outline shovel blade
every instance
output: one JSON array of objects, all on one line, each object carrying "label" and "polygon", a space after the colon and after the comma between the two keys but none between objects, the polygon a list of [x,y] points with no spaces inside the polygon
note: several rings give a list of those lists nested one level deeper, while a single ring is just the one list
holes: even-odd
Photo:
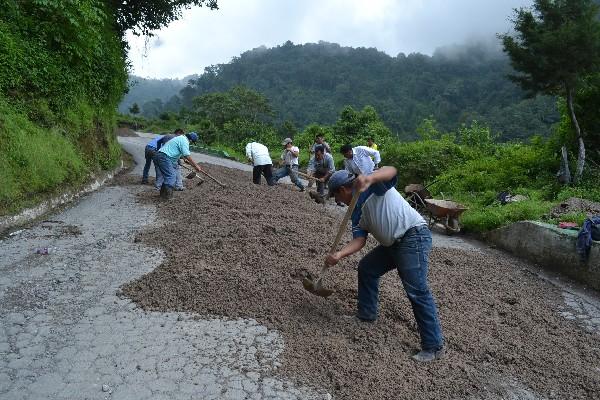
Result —
[{"label": "shovel blade", "polygon": [[304,289],[313,294],[322,297],[328,297],[333,294],[334,290],[322,287],[321,281],[320,279],[315,282],[314,280],[309,277],[305,277],[302,282]]}]

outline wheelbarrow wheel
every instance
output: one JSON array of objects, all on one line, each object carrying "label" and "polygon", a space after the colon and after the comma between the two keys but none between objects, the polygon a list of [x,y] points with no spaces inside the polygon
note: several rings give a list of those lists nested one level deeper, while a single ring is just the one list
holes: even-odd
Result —
[{"label": "wheelbarrow wheel", "polygon": [[458,218],[454,216],[448,216],[445,224],[445,230],[447,235],[452,235],[456,233],[460,232],[460,224]]}]

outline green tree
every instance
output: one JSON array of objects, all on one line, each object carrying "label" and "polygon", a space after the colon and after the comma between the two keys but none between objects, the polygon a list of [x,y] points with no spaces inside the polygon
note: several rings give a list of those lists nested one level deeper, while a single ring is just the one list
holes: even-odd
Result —
[{"label": "green tree", "polygon": [[433,140],[440,139],[441,133],[437,127],[437,123],[433,117],[429,117],[431,118],[426,118],[417,126],[416,131],[420,139],[425,140]]},{"label": "green tree", "polygon": [[279,128],[278,132],[280,137],[283,138],[295,138],[295,137],[298,133],[298,131],[293,122],[289,120],[285,120],[281,125]]},{"label": "green tree", "polygon": [[492,148],[496,138],[492,133],[490,127],[480,124],[477,120],[473,120],[469,126],[463,124],[458,130],[458,136],[460,143],[471,146],[479,150],[488,150]]},{"label": "green tree", "polygon": [[240,120],[255,123],[269,121],[272,115],[272,110],[266,97],[260,93],[243,86],[237,86],[226,92],[208,93],[193,99],[193,107],[192,111],[202,118],[206,118],[215,124],[219,129],[223,129],[226,122],[230,122],[234,120]]},{"label": "green tree", "polygon": [[392,137],[391,132],[385,125],[378,115],[375,109],[371,106],[365,106],[360,112],[347,105],[341,112],[338,120],[333,128],[336,141],[343,143],[348,143],[360,145],[366,145],[367,139],[371,136],[378,145],[389,142]]},{"label": "green tree", "polygon": [[[134,116],[134,119],[140,112],[140,108],[137,103],[133,103],[133,105],[129,108],[129,112]],[[135,130],[137,130],[137,121],[136,119],[134,123],[135,127]]]},{"label": "green tree", "polygon": [[135,116],[136,115],[140,113],[140,109],[138,104],[136,103],[135,103],[129,108],[129,112]]},{"label": "green tree", "polygon": [[157,30],[180,18],[182,14],[182,10],[191,8],[193,6],[206,6],[212,9],[218,9],[217,0],[109,0],[108,2],[115,12],[116,24],[122,33],[129,29],[135,34],[152,35],[152,31]]},{"label": "green tree", "polygon": [[581,176],[585,165],[585,151],[584,134],[577,119],[574,106],[574,98],[584,78],[600,68],[600,22],[598,18],[598,6],[591,0],[535,0],[532,10],[523,8],[516,10],[513,20],[516,36],[507,34],[499,35],[503,42],[505,52],[510,56],[512,66],[522,74],[510,77],[524,89],[532,93],[542,93],[565,96],[569,116],[575,131],[578,149],[577,167],[575,177],[576,182]]}]

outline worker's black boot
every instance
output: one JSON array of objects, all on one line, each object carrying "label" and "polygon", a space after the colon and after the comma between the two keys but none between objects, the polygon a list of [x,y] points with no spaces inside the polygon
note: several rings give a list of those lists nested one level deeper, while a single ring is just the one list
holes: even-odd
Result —
[{"label": "worker's black boot", "polygon": [[[164,183],[161,187],[160,192],[160,198],[163,200],[168,200],[169,198],[169,186],[165,184]],[[172,198],[172,187],[170,191]]]},{"label": "worker's black boot", "polygon": [[167,186],[167,200],[171,200],[173,198],[174,194],[174,188],[169,186]]}]

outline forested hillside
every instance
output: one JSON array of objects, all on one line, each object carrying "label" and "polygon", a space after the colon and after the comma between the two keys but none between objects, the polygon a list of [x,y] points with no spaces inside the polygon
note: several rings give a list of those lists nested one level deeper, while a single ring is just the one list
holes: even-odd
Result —
[{"label": "forested hillside", "polygon": [[414,137],[415,129],[423,119],[433,117],[443,130],[450,130],[475,119],[489,126],[504,139],[523,138],[536,134],[548,135],[551,125],[559,120],[555,98],[541,96],[531,99],[524,99],[524,92],[506,77],[512,72],[507,58],[497,49],[489,49],[482,45],[456,46],[440,49],[432,56],[417,54],[390,56],[373,48],[350,48],[331,43],[296,45],[288,41],[283,45],[269,49],[262,47],[244,53],[230,62],[206,68],[203,74],[179,93],[183,106],[191,107],[193,97],[212,92],[225,91],[237,85],[244,85],[266,95],[273,107],[279,123],[288,119],[301,128],[311,123],[330,124],[334,122],[342,108],[347,105],[360,109],[367,105],[374,106],[388,127],[401,138]]},{"label": "forested hillside", "polygon": [[188,76],[181,79],[152,79],[139,77],[130,75],[128,82],[128,91],[119,105],[119,112],[124,113],[128,113],[130,107],[137,103],[142,110],[142,115],[149,117],[154,116],[163,111],[172,111],[179,110],[181,106],[181,102],[178,96],[180,90],[184,88],[190,79],[198,79],[197,75]]}]

